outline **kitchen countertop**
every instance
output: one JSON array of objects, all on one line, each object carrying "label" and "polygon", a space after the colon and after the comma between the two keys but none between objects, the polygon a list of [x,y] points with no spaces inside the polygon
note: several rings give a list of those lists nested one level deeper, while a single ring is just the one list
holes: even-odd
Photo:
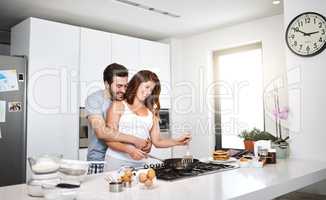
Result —
[{"label": "kitchen countertop", "polygon": [[[194,200],[203,199],[207,200],[236,199],[246,200],[263,199],[271,199],[320,181],[326,178],[326,162],[291,159],[287,160],[278,160],[276,165],[267,165],[262,168],[241,168],[207,175],[184,179],[172,182],[162,181],[157,181],[157,187],[149,190],[143,189],[138,185],[131,188],[127,189],[121,193],[110,193],[108,190],[108,183],[104,180],[103,175],[89,176],[83,183],[79,194],[78,199],[92,200],[111,199],[118,200],[122,199],[143,200],[151,200],[156,199],[165,200]],[[28,197],[26,184],[12,186],[0,187],[0,200],[30,200],[39,198]]]}]

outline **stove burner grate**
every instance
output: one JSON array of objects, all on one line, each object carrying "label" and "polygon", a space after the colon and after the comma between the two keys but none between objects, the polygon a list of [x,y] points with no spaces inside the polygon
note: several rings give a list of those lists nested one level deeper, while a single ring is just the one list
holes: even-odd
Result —
[{"label": "stove burner grate", "polygon": [[170,168],[166,166],[158,166],[154,167],[155,171],[156,171],[156,175],[158,179],[171,181],[185,178],[189,177],[193,177],[195,176],[218,172],[236,168],[236,167],[232,165],[222,164],[215,164],[209,163],[199,162],[194,165],[192,169],[184,170],[178,170]]}]

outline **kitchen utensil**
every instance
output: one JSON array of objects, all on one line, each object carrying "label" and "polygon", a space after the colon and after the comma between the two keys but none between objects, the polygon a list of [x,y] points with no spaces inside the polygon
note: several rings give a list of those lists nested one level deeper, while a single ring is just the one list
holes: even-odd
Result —
[{"label": "kitchen utensil", "polygon": [[112,192],[122,192],[123,190],[123,183],[121,182],[110,182],[109,185],[109,191]]},{"label": "kitchen utensil", "polygon": [[132,182],[131,181],[129,182],[123,182],[123,187],[126,188],[131,188],[132,186]]},{"label": "kitchen utensil", "polygon": [[187,149],[186,153],[183,158],[182,161],[183,163],[187,164],[188,163],[192,163],[193,161],[193,156],[190,154],[189,143],[187,145]]},{"label": "kitchen utensil", "polygon": [[109,191],[112,192],[122,192],[123,188],[123,183],[122,181],[118,181],[114,180],[112,176],[109,175],[104,178],[109,184]]},{"label": "kitchen utensil", "polygon": [[152,155],[148,154],[147,156],[154,159],[158,160],[162,162],[164,162],[164,160],[156,157]]}]

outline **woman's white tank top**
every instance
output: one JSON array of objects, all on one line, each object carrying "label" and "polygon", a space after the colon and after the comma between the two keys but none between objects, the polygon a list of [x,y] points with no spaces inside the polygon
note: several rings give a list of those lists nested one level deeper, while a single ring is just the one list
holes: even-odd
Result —
[{"label": "woman's white tank top", "polygon": [[[129,108],[126,102],[122,101],[124,105],[124,112],[122,113],[120,118],[118,130],[123,133],[128,134],[144,139],[146,139],[150,137],[150,129],[152,128],[153,122],[153,115],[151,111],[147,109],[147,113],[149,113],[145,116],[140,116],[135,113],[131,110]],[[108,148],[107,156],[112,156],[113,158],[135,162],[143,162],[142,160],[138,161],[134,160],[126,153],[121,152]]]}]

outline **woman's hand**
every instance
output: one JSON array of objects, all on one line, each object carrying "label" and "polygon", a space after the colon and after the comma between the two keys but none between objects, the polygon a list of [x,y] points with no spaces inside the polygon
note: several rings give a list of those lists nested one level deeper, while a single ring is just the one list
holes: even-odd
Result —
[{"label": "woman's hand", "polygon": [[192,137],[190,133],[184,133],[180,138],[176,139],[176,143],[178,143],[175,145],[186,145],[191,141]]},{"label": "woman's hand", "polygon": [[146,142],[147,142],[145,148],[144,146],[141,150],[146,153],[150,153],[152,145],[152,143],[149,137],[148,139],[147,137]]},{"label": "woman's hand", "polygon": [[135,160],[141,160],[145,158],[147,158],[147,153],[143,152],[142,150],[138,149],[135,147],[131,145],[128,148],[127,152],[132,159]]}]

